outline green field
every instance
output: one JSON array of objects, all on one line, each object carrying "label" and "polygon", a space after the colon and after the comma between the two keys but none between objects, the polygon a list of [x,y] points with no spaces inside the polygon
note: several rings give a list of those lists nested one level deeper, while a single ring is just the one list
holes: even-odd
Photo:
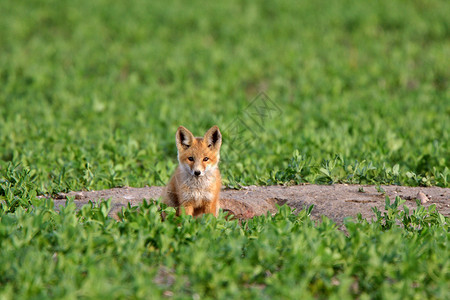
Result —
[{"label": "green field", "polygon": [[[424,223],[408,229],[394,224],[391,228],[359,222],[347,224],[348,237],[329,221],[314,225],[307,215],[296,217],[284,210],[276,218],[262,217],[245,225],[213,219],[159,221],[155,206],[142,207],[138,214],[131,209],[120,224],[103,216],[106,209],[87,208],[77,215],[71,205],[61,216],[36,195],[52,195],[59,192],[128,186],[165,185],[176,166],[175,130],[181,124],[200,136],[213,124],[220,126],[223,136],[221,169],[225,186],[236,188],[250,184],[347,183],[450,187],[450,2],[442,0],[404,1],[228,1],[221,3],[134,0],[130,1],[0,0],[0,235],[0,297],[12,298],[15,293],[23,298],[96,298],[99,294],[134,299],[173,293],[173,298],[238,298],[287,296],[293,298],[300,293],[321,298],[351,298],[359,295],[374,298],[445,298],[450,280],[448,261],[449,222],[436,213],[422,212]],[[168,285],[153,280],[161,272],[169,272],[175,281]]]},{"label": "green field", "polygon": [[56,215],[49,202],[30,212],[19,208],[15,214],[0,215],[0,299],[156,299],[169,297],[175,299],[293,299],[352,299],[447,299],[449,294],[450,270],[449,240],[450,220],[430,209],[421,208],[409,214],[398,212],[397,203],[392,204],[386,215],[380,214],[376,221],[369,225],[364,219],[346,223],[347,234],[337,229],[335,224],[325,218],[321,224],[312,223],[306,209],[294,216],[285,205],[276,216],[258,217],[240,224],[236,221],[226,221],[222,214],[216,219],[210,215],[194,220],[190,217],[174,218],[175,209],[170,209],[168,218],[162,222],[156,205],[144,203],[139,209],[126,209],[120,223],[107,217],[108,203],[104,202],[97,208],[84,207],[77,215],[73,202]]}]

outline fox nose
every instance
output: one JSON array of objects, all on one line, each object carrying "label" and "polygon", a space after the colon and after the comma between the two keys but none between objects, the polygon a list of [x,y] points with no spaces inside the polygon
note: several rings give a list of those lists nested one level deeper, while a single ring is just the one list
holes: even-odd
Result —
[{"label": "fox nose", "polygon": [[201,172],[197,170],[198,171],[194,171],[194,175],[197,176],[198,176],[202,173]]}]

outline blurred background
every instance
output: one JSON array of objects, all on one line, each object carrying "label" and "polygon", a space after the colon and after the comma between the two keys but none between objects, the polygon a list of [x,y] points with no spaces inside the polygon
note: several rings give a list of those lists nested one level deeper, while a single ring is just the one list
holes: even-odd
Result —
[{"label": "blurred background", "polygon": [[[21,182],[38,194],[81,189],[99,189],[120,186],[164,185],[176,166],[175,130],[181,124],[199,136],[216,123],[224,135],[221,168],[226,186],[233,187],[252,184],[337,183],[335,182],[449,186],[450,70],[450,1],[410,1],[229,1],[217,3],[198,1],[165,1],[47,0],[41,1],[5,0],[0,3],[0,176],[11,182]],[[258,125],[247,114],[257,106],[248,106],[256,99],[270,99],[265,107],[276,108],[277,114],[265,114]],[[236,119],[242,124],[236,131]]]}]

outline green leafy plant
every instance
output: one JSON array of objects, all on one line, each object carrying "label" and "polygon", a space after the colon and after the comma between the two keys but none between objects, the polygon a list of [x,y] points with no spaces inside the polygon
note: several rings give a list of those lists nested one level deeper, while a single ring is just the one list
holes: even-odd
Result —
[{"label": "green leafy plant", "polygon": [[[72,190],[99,189],[123,186],[165,185],[176,166],[175,130],[181,124],[198,133],[217,123],[224,136],[221,165],[225,184],[237,188],[245,185],[314,183],[391,184],[449,187],[448,89],[449,61],[447,1],[433,0],[428,4],[385,1],[370,4],[353,1],[324,6],[321,1],[267,3],[262,1],[248,4],[237,1],[205,7],[199,0],[189,4],[177,3],[170,7],[151,2],[132,1],[126,5],[103,0],[77,2],[49,0],[32,2],[6,0],[0,3],[0,11],[5,12],[0,22],[0,178],[6,178],[9,163],[30,171],[37,193],[49,195]],[[252,102],[262,90],[273,102]],[[275,104],[279,115],[271,114]],[[314,17],[317,11],[322,11],[321,18]],[[189,35],[180,34],[182,27]]]},{"label": "green leafy plant", "polygon": [[[237,299],[292,298],[351,299],[444,299],[448,297],[449,219],[439,214],[433,206],[408,209],[400,198],[386,204],[386,211],[375,210],[375,220],[346,220],[344,232],[328,218],[318,220],[311,217],[311,207],[294,213],[287,207],[280,207],[278,213],[240,222],[206,216],[197,219],[176,216],[174,210],[153,201],[145,201],[138,207],[128,207],[119,214],[119,222],[109,216],[111,202],[90,203],[78,210],[71,198],[58,211],[46,196],[61,192],[127,186],[165,185],[177,164],[174,134],[180,124],[199,132],[217,123],[224,135],[221,166],[224,184],[238,189],[246,185],[317,183],[390,184],[449,187],[449,130],[448,86],[450,75],[448,34],[450,2],[446,1],[310,1],[203,2],[119,1],[70,1],[64,0],[20,1],[0,1],[0,272],[0,299],[155,299],[166,298]],[[259,114],[247,109],[260,91],[264,91],[281,111],[276,117],[261,113],[264,102],[254,106]],[[239,151],[233,151],[232,140],[240,144]]]},{"label": "green leafy plant", "polygon": [[383,230],[387,230],[398,225],[397,222],[400,222],[405,229],[411,231],[420,231],[430,226],[435,225],[442,226],[445,228],[449,228],[449,224],[445,221],[445,217],[437,211],[435,203],[427,208],[421,205],[419,200],[416,201],[417,207],[410,214],[410,210],[405,204],[402,211],[399,207],[407,201],[405,201],[397,196],[392,204],[389,198],[390,197],[386,196],[385,205],[385,212],[383,213],[373,206],[373,211],[377,217],[375,224],[380,225]]},{"label": "green leafy plant", "polygon": [[34,202],[36,201],[37,189],[35,182],[36,178],[35,173],[27,169],[23,168],[18,164],[9,163],[4,176],[0,178],[0,210],[10,212],[14,212],[17,207],[21,206],[27,208]]},{"label": "green leafy plant", "polygon": [[150,296],[157,299],[172,295],[178,298],[194,297],[207,298],[268,298],[280,296],[291,298],[301,293],[310,297],[326,298],[335,297],[371,297],[382,298],[388,295],[399,297],[441,298],[447,291],[448,278],[445,272],[450,257],[447,248],[449,227],[449,219],[437,213],[434,207],[425,208],[421,206],[411,212],[405,205],[400,211],[403,200],[397,199],[392,203],[387,199],[385,213],[374,210],[376,219],[369,222],[362,219],[345,221],[345,232],[329,219],[311,220],[312,206],[296,212],[286,206],[279,207],[276,215],[269,214],[240,222],[236,220],[228,221],[222,211],[217,218],[208,215],[195,219],[189,216],[176,217],[175,210],[155,201],[143,201],[139,207],[127,207],[122,210],[117,221],[108,216],[110,201],[91,203],[78,210],[72,198],[57,213],[50,199],[27,210],[19,206],[13,213],[0,212],[0,298],[70,298],[82,295],[88,298],[96,298],[105,295],[112,298],[137,298]]}]

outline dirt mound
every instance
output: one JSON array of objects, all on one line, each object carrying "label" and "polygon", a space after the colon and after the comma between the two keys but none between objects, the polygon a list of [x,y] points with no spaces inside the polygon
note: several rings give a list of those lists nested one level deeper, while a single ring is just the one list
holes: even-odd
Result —
[{"label": "dirt mound", "polygon": [[[250,186],[240,190],[223,189],[221,193],[221,208],[241,219],[246,219],[254,216],[276,211],[276,204],[281,205],[286,204],[293,208],[298,209],[314,204],[312,214],[313,218],[320,218],[323,214],[341,225],[345,217],[356,217],[359,212],[365,218],[370,218],[374,216],[371,207],[377,207],[380,211],[384,209],[386,194],[393,201],[397,195],[407,201],[406,205],[411,208],[416,207],[416,199],[422,200],[424,206],[435,204],[439,212],[446,216],[450,216],[450,189],[437,187],[371,186],[337,184],[339,185],[310,185],[288,186]],[[115,217],[120,210],[129,203],[133,206],[137,206],[144,199],[156,199],[160,197],[163,187],[149,187],[141,188],[123,187],[106,190],[73,192],[59,194],[54,201],[56,208],[64,204],[67,196],[74,197],[77,207],[103,199],[112,199],[112,206],[110,215]]]}]

